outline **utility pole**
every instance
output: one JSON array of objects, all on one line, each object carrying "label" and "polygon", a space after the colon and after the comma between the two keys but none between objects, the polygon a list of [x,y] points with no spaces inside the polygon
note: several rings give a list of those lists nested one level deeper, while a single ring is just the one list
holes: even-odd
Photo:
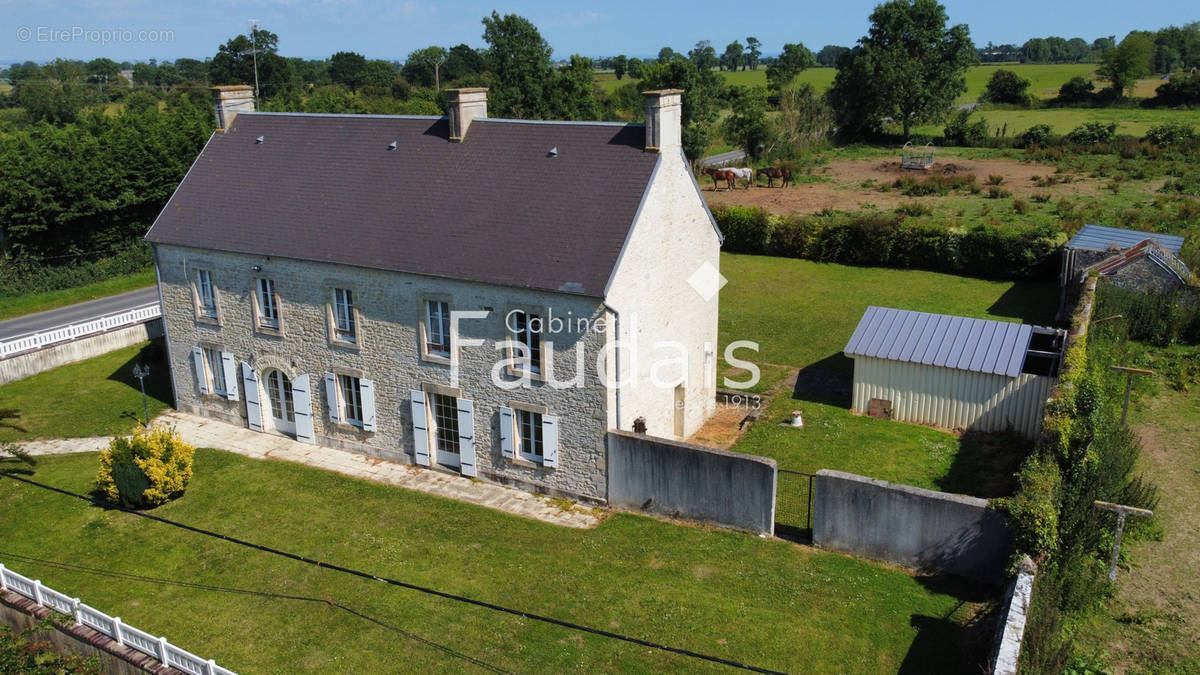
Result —
[{"label": "utility pole", "polygon": [[144,366],[139,363],[134,365],[133,374],[138,380],[141,386],[143,401],[145,420],[145,426],[149,428],[149,423],[148,406],[144,382],[144,378],[149,374],[150,370],[149,366]]},{"label": "utility pole", "polygon": [[1126,515],[1132,515],[1142,517],[1152,517],[1154,511],[1097,500],[1093,504],[1098,508],[1117,513],[1117,523],[1114,535],[1113,548],[1110,564],[1110,569],[1108,577],[1110,582],[1114,582],[1116,578],[1120,547]]},{"label": "utility pole", "polygon": [[250,19],[250,39],[252,47],[251,52],[253,61],[253,65],[255,85],[255,101],[261,100],[259,88],[259,83],[257,65],[257,56],[258,50],[255,38],[255,33],[258,29],[257,19]]}]

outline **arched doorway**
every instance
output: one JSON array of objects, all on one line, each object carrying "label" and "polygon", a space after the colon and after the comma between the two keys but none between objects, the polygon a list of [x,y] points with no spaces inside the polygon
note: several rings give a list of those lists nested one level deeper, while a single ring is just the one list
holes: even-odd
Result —
[{"label": "arched doorway", "polygon": [[271,424],[276,431],[290,435],[296,435],[296,421],[291,380],[280,370],[274,369],[265,372],[263,378],[268,400]]}]

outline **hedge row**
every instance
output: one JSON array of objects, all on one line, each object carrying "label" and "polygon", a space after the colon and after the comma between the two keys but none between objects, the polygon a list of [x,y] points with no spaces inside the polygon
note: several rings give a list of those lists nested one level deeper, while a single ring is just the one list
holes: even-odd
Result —
[{"label": "hedge row", "polygon": [[980,223],[966,228],[951,228],[937,224],[911,222],[905,215],[888,213],[853,214],[840,212],[823,212],[818,214],[777,216],[757,207],[717,206],[712,211],[725,238],[723,250],[736,253],[762,254],[854,265],[920,269],[998,279],[1033,279],[1053,276],[1057,269],[1056,254],[1061,242],[1061,233],[1052,226],[1026,226],[1000,227]]},{"label": "hedge row", "polygon": [[16,297],[34,293],[72,288],[131,274],[148,269],[153,266],[153,252],[148,244],[138,241],[126,249],[103,259],[55,266],[36,261],[21,261],[7,260],[0,262],[0,297]]}]

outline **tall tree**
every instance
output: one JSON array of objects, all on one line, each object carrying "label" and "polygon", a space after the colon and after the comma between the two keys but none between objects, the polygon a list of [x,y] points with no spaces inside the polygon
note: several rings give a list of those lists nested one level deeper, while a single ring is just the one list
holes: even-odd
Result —
[{"label": "tall tree", "polygon": [[740,63],[742,63],[744,58],[743,51],[744,49],[742,44],[736,40],[727,46],[720,59],[720,66],[725,70],[732,71],[736,71]]},{"label": "tall tree", "polygon": [[712,46],[710,41],[706,40],[702,40],[697,42],[695,46],[688,54],[688,59],[701,71],[714,69],[718,64],[718,60],[715,50]]},{"label": "tall tree", "polygon": [[788,43],[783,46],[781,54],[772,65],[768,66],[766,73],[768,88],[777,93],[788,85],[800,72],[816,65],[816,60],[813,54],[801,43]]},{"label": "tall tree", "polygon": [[572,55],[568,64],[562,67],[558,72],[555,79],[552,103],[555,117],[572,120],[595,120],[600,117],[599,110],[594,94],[592,60],[578,55]]},{"label": "tall tree", "polygon": [[977,62],[977,55],[966,25],[946,26],[948,18],[944,7],[933,0],[892,0],[877,7],[871,15],[869,33],[838,62],[839,69],[829,93],[841,132],[849,136],[858,136],[880,130],[884,116],[900,121],[906,138],[915,123],[941,120],[952,107],[954,98],[966,90],[965,73],[968,67]]},{"label": "tall tree", "polygon": [[1110,79],[1112,92],[1115,98],[1123,98],[1127,90],[1136,84],[1136,80],[1150,73],[1154,51],[1154,41],[1151,33],[1135,30],[1125,37],[1116,47],[1105,52],[1097,72],[1100,76]]},{"label": "tall tree", "polygon": [[278,55],[278,35],[258,27],[252,31],[250,36],[238,35],[220,46],[209,64],[209,78],[214,85],[243,84],[252,85],[256,84],[255,69],[256,62],[261,96],[269,98],[295,86],[295,72],[290,61]]},{"label": "tall tree", "polygon": [[761,54],[761,41],[757,38],[752,36],[746,38],[746,58],[743,62],[743,70],[747,67],[752,70],[757,70]]},{"label": "tall tree", "polygon": [[712,70],[700,70],[691,61],[684,59],[674,59],[664,63],[644,64],[641,71],[641,88],[645,90],[676,88],[683,90],[681,118],[683,150],[689,159],[699,158],[708,145],[710,127],[716,121],[718,114],[717,104],[721,90],[720,76]]},{"label": "tall tree", "polygon": [[622,79],[627,72],[628,64],[628,59],[626,55],[622,54],[613,58],[613,67],[615,76],[618,81]]},{"label": "tall tree", "polygon": [[481,74],[485,72],[486,68],[484,53],[465,44],[459,44],[449,49],[441,69],[440,74],[442,81],[448,82],[462,78]]},{"label": "tall tree", "polygon": [[402,69],[403,76],[411,83],[420,87],[433,87],[441,84],[437,80],[442,79],[441,66],[447,58],[447,51],[439,46],[430,46],[410,52]]},{"label": "tall tree", "polygon": [[838,60],[842,55],[850,50],[848,47],[833,45],[826,45],[816,54],[816,59],[818,64],[825,67],[832,67],[836,66]]},{"label": "tall tree", "polygon": [[362,80],[367,61],[363,55],[353,52],[343,52],[334,53],[330,58],[329,69],[329,75],[332,82],[336,84],[341,84],[353,91],[362,85]]},{"label": "tall tree", "polygon": [[86,69],[89,82],[94,82],[103,83],[115,79],[120,70],[119,64],[107,58],[97,58],[88,62]]},{"label": "tall tree", "polygon": [[482,20],[485,27],[483,38],[489,44],[488,57],[489,69],[493,75],[493,85],[489,94],[489,113],[494,105],[496,115],[528,119],[544,119],[552,112],[548,103],[548,89],[553,85],[554,75],[551,63],[551,48],[531,22],[515,14],[501,16],[496,11]]},{"label": "tall tree", "polygon": [[664,46],[659,50],[657,57],[657,63],[663,63],[682,58],[686,58],[668,46]]},{"label": "tall tree", "polygon": [[366,62],[361,72],[360,78],[361,86],[379,89],[389,89],[399,75],[399,69],[396,64],[385,60],[371,60]]},{"label": "tall tree", "polygon": [[730,93],[731,113],[723,122],[724,137],[745,151],[751,157],[758,160],[767,149],[771,128],[766,114],[767,108],[767,93],[764,87],[747,88],[743,87],[732,87]]}]

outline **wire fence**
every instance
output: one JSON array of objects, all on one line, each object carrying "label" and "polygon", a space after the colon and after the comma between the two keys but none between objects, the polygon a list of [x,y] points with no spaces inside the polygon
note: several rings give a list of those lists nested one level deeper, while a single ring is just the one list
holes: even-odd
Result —
[{"label": "wire fence", "polygon": [[801,541],[811,541],[812,533],[812,507],[814,474],[778,468],[777,475],[776,498],[776,533],[779,537]]},{"label": "wire fence", "polygon": [[72,617],[78,623],[93,629],[111,638],[120,645],[128,647],[160,661],[164,665],[194,675],[237,675],[233,671],[223,668],[210,659],[206,660],[170,643],[163,637],[157,637],[126,624],[118,617],[113,617],[74,598],[44,585],[39,581],[21,575],[0,564],[0,591],[11,591],[55,612]]}]

